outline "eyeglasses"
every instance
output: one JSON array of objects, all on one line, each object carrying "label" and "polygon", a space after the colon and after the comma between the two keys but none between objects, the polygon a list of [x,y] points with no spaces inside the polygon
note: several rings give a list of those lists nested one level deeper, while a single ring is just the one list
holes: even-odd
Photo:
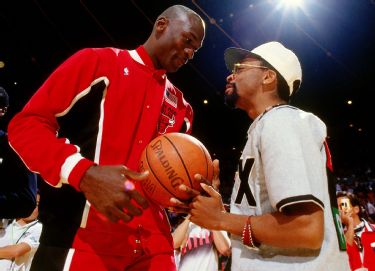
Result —
[{"label": "eyeglasses", "polygon": [[268,67],[258,65],[246,64],[240,63],[236,63],[236,65],[235,63],[232,71],[232,74],[236,75],[237,74],[246,67],[251,68],[257,68],[264,69],[268,69]]}]

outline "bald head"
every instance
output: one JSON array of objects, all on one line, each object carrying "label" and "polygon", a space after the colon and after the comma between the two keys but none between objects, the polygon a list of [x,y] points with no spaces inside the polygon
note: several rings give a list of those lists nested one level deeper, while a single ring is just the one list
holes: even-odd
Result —
[{"label": "bald head", "polygon": [[144,47],[153,61],[154,65],[157,69],[164,69],[168,72],[175,72],[192,58],[196,52],[202,45],[205,34],[205,24],[202,18],[194,11],[182,5],[175,5],[168,8],[160,14],[155,22],[152,33],[147,41],[145,42]]},{"label": "bald head", "polygon": [[201,23],[205,29],[205,25],[203,20],[196,12],[189,8],[185,6],[181,5],[175,5],[168,8],[159,15],[157,19],[163,17],[167,18],[171,20],[180,19],[186,18],[187,17],[192,20],[196,20],[197,23]]}]

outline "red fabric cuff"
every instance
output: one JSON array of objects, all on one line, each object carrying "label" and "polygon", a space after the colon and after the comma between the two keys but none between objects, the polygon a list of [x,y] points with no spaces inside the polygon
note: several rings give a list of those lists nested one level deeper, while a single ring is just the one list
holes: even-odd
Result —
[{"label": "red fabric cuff", "polygon": [[68,183],[72,186],[78,191],[81,192],[80,187],[80,182],[83,176],[89,167],[90,167],[97,164],[96,163],[90,160],[84,158],[80,160],[69,174]]}]

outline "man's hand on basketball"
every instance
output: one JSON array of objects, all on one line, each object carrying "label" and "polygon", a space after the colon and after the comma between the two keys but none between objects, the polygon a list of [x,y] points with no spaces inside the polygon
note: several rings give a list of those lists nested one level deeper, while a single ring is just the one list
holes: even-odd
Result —
[{"label": "man's hand on basketball", "polygon": [[[215,159],[213,162],[213,176],[212,183],[199,174],[194,175],[196,183],[197,182],[206,184],[209,186],[213,185],[212,186],[216,191],[219,189],[220,183],[219,175],[220,171],[219,166],[219,160]],[[171,198],[171,206],[169,209],[174,212],[181,213],[186,213],[190,211],[190,207],[189,205],[191,201],[187,202],[183,202],[175,198]],[[192,188],[183,184],[181,184],[178,189],[183,192],[187,194],[192,199],[199,195],[209,196],[205,190],[199,191]]]},{"label": "man's hand on basketball", "polygon": [[[191,201],[182,202],[182,201],[176,198],[172,197],[170,200],[170,206],[168,209],[173,212],[178,213],[187,213],[191,210],[190,209],[189,205]],[[181,191],[188,194],[189,196],[189,198],[193,198],[201,193],[198,191],[187,186],[183,184],[182,184],[177,188]]]},{"label": "man's hand on basketball", "polygon": [[221,195],[211,186],[201,183],[203,190],[210,196],[199,195],[195,197],[190,205],[189,204],[190,210],[190,221],[202,227],[213,230],[220,230],[219,224],[222,219],[222,215],[226,212],[223,204]]},{"label": "man's hand on basketball", "polygon": [[[214,159],[212,165],[213,163],[213,176],[211,184],[213,188],[217,191],[219,190],[220,185],[220,181],[219,177],[220,173],[219,161],[218,159]],[[200,176],[196,176],[196,180],[203,179],[205,179],[201,176],[202,175],[196,174]],[[209,183],[206,179],[204,183],[209,184]]]},{"label": "man's hand on basketball", "polygon": [[[148,208],[148,204],[145,198],[136,190],[131,180],[138,181],[146,179],[148,175],[148,172],[139,173],[128,169],[125,166],[120,165],[116,166],[92,166],[87,170],[80,183],[80,188],[86,198],[96,210],[103,214],[109,219],[114,222],[121,220],[128,223],[135,216],[140,216],[142,213],[142,209]],[[137,205],[131,202],[133,198]],[[138,204],[141,208],[137,207]]]}]

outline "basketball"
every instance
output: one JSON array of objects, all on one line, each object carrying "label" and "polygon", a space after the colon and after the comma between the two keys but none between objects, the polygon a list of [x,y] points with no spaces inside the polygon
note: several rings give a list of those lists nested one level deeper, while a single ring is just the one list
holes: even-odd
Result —
[{"label": "basketball", "polygon": [[145,195],[150,199],[163,207],[170,207],[170,197],[178,198],[181,201],[189,201],[190,199],[188,195],[178,189],[179,185],[184,184],[198,191],[202,191],[200,184],[194,179],[194,175],[198,173],[210,182],[212,181],[213,173],[213,168],[211,156],[206,148],[199,140],[192,136],[181,133],[169,133],[157,137],[150,142],[142,153],[140,161],[140,171],[148,170],[150,174],[147,180],[143,180],[141,183]]}]

